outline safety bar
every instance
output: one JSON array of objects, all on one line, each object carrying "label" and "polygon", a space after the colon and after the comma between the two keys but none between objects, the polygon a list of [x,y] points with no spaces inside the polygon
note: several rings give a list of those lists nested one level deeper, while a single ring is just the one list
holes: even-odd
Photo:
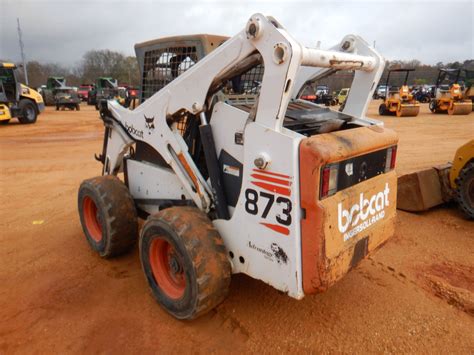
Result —
[{"label": "safety bar", "polygon": [[372,71],[375,67],[375,58],[368,56],[364,56],[341,52],[308,48],[303,46],[302,56],[303,58],[301,64],[302,66],[306,66],[328,68],[332,68],[342,70],[355,70]]}]

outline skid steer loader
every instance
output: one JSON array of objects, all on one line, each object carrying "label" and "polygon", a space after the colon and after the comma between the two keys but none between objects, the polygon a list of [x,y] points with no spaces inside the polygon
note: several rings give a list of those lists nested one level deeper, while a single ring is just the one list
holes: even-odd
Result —
[{"label": "skid steer loader", "polygon": [[421,212],[444,203],[454,200],[467,218],[474,219],[474,139],[459,147],[454,156],[452,162],[442,165],[418,171],[400,176],[398,180],[398,193],[397,208],[411,212]]},{"label": "skid steer loader", "polygon": [[[359,36],[349,35],[329,50],[306,48],[294,39],[274,18],[256,14],[251,17],[243,30],[233,37],[213,42],[214,50],[204,49],[211,43],[183,37],[178,47],[165,40],[151,41],[136,47],[141,69],[143,103],[131,112],[114,101],[102,102],[100,111],[105,127],[103,151],[97,158],[103,163],[102,176],[85,180],[78,190],[78,208],[83,230],[89,245],[102,257],[111,257],[128,251],[138,239],[141,264],[152,293],[165,310],[179,319],[192,319],[204,314],[223,301],[228,292],[231,274],[242,273],[263,281],[297,299],[326,290],[393,234],[396,209],[396,175],[394,171],[398,139],[394,132],[384,128],[382,123],[364,117],[367,107],[384,67],[384,59]],[[343,113],[296,98],[305,82],[326,76],[340,69],[356,71]],[[139,233],[137,215],[146,219]],[[261,81],[253,75],[262,69]],[[123,182],[116,177],[123,172]]]},{"label": "skid steer loader", "polygon": [[[388,71],[385,87],[387,88],[388,92],[384,99],[384,101],[379,107],[379,115],[391,115],[395,114],[397,117],[412,116],[417,116],[419,112],[420,108],[419,102],[415,100],[409,90],[407,83],[410,72],[414,71],[416,69],[393,69]],[[390,76],[393,73],[406,73],[402,87],[393,86],[389,86]]]},{"label": "skid steer loader", "polygon": [[440,69],[438,75],[435,88],[435,94],[429,105],[429,107],[432,113],[447,113],[450,115],[468,115],[472,110],[472,101],[463,97],[463,92],[459,84],[459,80],[461,72],[461,69]]}]

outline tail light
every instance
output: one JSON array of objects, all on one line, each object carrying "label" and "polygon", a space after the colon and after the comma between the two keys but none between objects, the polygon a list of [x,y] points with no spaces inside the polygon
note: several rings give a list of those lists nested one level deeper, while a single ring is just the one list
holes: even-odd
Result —
[{"label": "tail light", "polygon": [[397,152],[397,146],[394,146],[389,148],[388,147],[387,152],[385,166],[385,172],[388,172],[394,169],[395,167],[396,158]]},{"label": "tail light", "polygon": [[135,90],[131,90],[130,93],[131,96],[136,96],[136,94],[137,94]]},{"label": "tail light", "polygon": [[395,167],[397,150],[397,146],[395,145],[388,148],[379,150],[366,154],[357,156],[341,161],[334,163],[330,163],[322,167],[321,171],[320,190],[320,198],[322,199],[333,195],[341,191],[385,173],[392,171]]},{"label": "tail light", "polygon": [[321,191],[320,196],[322,198],[333,195],[337,192],[337,184],[338,178],[337,180],[339,164],[331,164],[333,165],[328,165],[323,168],[322,175]]}]

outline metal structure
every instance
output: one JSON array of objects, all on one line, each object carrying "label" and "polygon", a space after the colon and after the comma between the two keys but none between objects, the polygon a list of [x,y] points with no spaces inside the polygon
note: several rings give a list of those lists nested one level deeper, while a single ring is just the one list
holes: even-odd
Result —
[{"label": "metal structure", "polygon": [[436,113],[447,113],[450,115],[468,115],[472,110],[472,100],[464,98],[463,91],[459,83],[461,72],[462,69],[440,69],[436,83],[435,90],[435,94],[429,105],[431,112]]},{"label": "metal structure", "polygon": [[22,33],[20,25],[20,21],[18,17],[17,20],[17,27],[19,39],[19,43],[21,55],[23,66],[25,81],[25,82],[28,87],[29,83],[28,79],[27,66],[24,51],[24,46],[22,38]]},{"label": "metal structure", "polygon": [[[141,231],[139,244],[142,266],[154,296],[167,311],[181,319],[196,318],[219,304],[226,297],[231,273],[244,273],[265,282],[295,298],[326,290],[393,234],[396,194],[395,164],[397,136],[378,121],[365,118],[367,107],[384,67],[384,59],[358,36],[349,35],[329,50],[306,48],[294,39],[275,18],[254,14],[241,32],[214,45],[214,50],[203,51],[203,43],[185,43],[186,51],[157,50],[152,59],[145,54],[153,45],[162,48],[162,44],[154,41],[136,46],[138,60],[142,62],[142,104],[131,112],[113,101],[104,102],[100,110],[105,126],[103,152],[96,158],[103,163],[103,176],[84,181],[79,190],[78,206],[84,233],[92,248],[105,258],[126,252],[138,237],[137,214],[147,219]],[[356,70],[343,113],[337,112],[297,98],[303,83],[341,69]],[[235,90],[251,91],[248,101],[234,99]],[[125,185],[114,176],[124,172]],[[260,81],[251,76],[263,69]],[[247,79],[256,89],[240,84]]]},{"label": "metal structure", "polygon": [[449,201],[455,200],[467,218],[474,219],[474,140],[470,140],[460,147],[458,149],[454,155],[452,162],[442,165],[425,169],[400,176],[398,180],[398,194],[397,208],[407,211],[414,212],[418,212],[425,211],[431,208]]},{"label": "metal structure", "polygon": [[[408,87],[408,79],[410,72],[416,71],[414,69],[393,69],[388,71],[387,77],[385,85],[387,92],[385,96],[384,101],[379,107],[379,115],[396,115],[397,117],[410,116],[417,116],[419,112],[420,108],[419,102],[415,100]],[[392,73],[404,73],[405,75],[402,86],[390,86],[390,78]]]},{"label": "metal structure", "polygon": [[19,122],[23,124],[28,124],[35,123],[39,114],[44,110],[44,105],[42,97],[39,93],[25,85],[21,84],[18,79],[17,70],[16,66],[12,63],[0,63],[0,124],[7,124],[13,118],[18,118]]}]

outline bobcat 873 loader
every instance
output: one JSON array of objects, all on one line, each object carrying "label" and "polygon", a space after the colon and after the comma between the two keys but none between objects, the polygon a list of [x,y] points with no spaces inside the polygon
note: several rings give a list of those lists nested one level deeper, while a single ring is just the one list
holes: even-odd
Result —
[{"label": "bobcat 873 loader", "polygon": [[[91,247],[103,257],[111,257],[128,251],[138,238],[142,268],[154,297],[170,314],[180,319],[193,319],[215,307],[226,298],[232,273],[244,273],[261,280],[297,299],[326,289],[340,279],[363,258],[382,244],[393,234],[396,209],[396,175],[394,169],[398,136],[377,121],[365,118],[366,109],[384,67],[384,59],[361,38],[350,34],[330,50],[307,48],[298,43],[274,18],[255,13],[240,33],[226,40],[202,58],[186,53],[199,43],[185,45],[180,52],[159,47],[143,55],[149,70],[142,70],[143,84],[171,75],[172,80],[154,95],[141,87],[147,98],[133,112],[112,101],[102,102],[100,113],[105,125],[103,152],[98,158],[103,164],[102,176],[86,180],[79,186],[78,207],[84,233]],[[306,81],[327,75],[340,69],[356,70],[355,77],[343,113],[295,98]],[[256,88],[247,90],[247,100],[224,93],[257,67],[263,68],[263,76]],[[139,234],[137,215],[146,219]],[[178,70],[184,62],[195,62],[186,70]],[[124,183],[116,176],[123,171]]]}]

